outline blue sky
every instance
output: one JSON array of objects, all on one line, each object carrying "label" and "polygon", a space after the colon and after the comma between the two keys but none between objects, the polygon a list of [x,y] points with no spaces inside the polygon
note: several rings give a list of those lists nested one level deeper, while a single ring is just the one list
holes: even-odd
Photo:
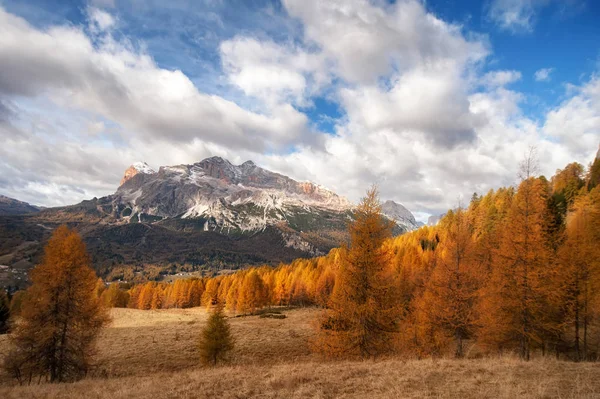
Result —
[{"label": "blue sky", "polygon": [[0,133],[6,140],[0,163],[0,193],[43,205],[60,205],[113,192],[125,167],[141,159],[156,167],[167,164],[189,163],[217,154],[239,163],[247,159],[295,178],[316,181],[356,201],[373,182],[380,184],[382,196],[405,204],[422,219],[454,205],[459,198],[515,182],[517,158],[532,144],[538,149],[542,173],[549,174],[573,160],[586,164],[593,158],[600,140],[600,23],[600,3],[591,0],[379,1],[182,1],[101,0],[83,1],[0,0],[2,14],[0,56]]}]

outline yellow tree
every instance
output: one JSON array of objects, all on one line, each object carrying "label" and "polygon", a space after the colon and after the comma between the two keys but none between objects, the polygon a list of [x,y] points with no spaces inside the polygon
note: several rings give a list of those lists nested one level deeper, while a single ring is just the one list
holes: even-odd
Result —
[{"label": "yellow tree", "polygon": [[265,292],[264,284],[261,278],[255,270],[251,269],[246,275],[239,291],[236,309],[243,313],[253,313],[260,307],[264,306],[266,297]]},{"label": "yellow tree", "polygon": [[600,297],[600,189],[596,188],[589,195],[580,197],[576,200],[566,228],[566,239],[559,251],[561,280],[564,289],[567,320],[567,329],[572,326],[575,361],[587,360],[589,356],[590,332],[597,319],[597,310],[594,305]]},{"label": "yellow tree", "polygon": [[456,357],[460,358],[464,356],[464,341],[472,337],[476,326],[475,306],[479,284],[479,278],[473,252],[472,226],[462,209],[455,212],[449,211],[440,223],[441,237],[440,242],[436,249],[440,254],[435,268],[426,284],[424,293],[419,299],[417,306],[418,312],[418,320],[421,328],[434,336],[453,340],[455,349],[454,353]]},{"label": "yellow tree", "polygon": [[218,304],[218,295],[219,285],[220,281],[216,278],[212,278],[208,280],[204,293],[202,295],[202,305],[203,305],[209,308],[214,305]]},{"label": "yellow tree", "polygon": [[549,190],[547,182],[541,178],[526,177],[519,186],[501,230],[500,244],[493,270],[484,292],[480,310],[482,327],[479,333],[480,340],[497,349],[516,349],[521,357],[529,360],[532,347],[543,345],[544,337],[554,328],[547,319],[551,292],[551,270],[548,266],[550,262],[550,248],[547,233],[548,212],[547,207]]},{"label": "yellow tree", "polygon": [[394,337],[399,329],[398,299],[393,272],[390,266],[392,254],[383,244],[391,235],[392,225],[381,215],[381,208],[376,188],[371,188],[356,209],[353,223],[348,224],[351,240],[350,247],[345,251],[330,303],[330,309],[321,322],[315,348],[328,356],[358,356],[364,358],[381,355],[391,350]]},{"label": "yellow tree", "polygon": [[14,348],[7,362],[10,371],[18,378],[26,378],[30,380],[34,376],[46,377],[51,382],[71,381],[84,376],[87,371],[95,340],[100,330],[108,319],[106,311],[95,294],[97,279],[95,272],[90,268],[90,260],[80,236],[65,226],[61,226],[55,230],[46,247],[43,262],[31,271],[32,286],[28,289],[22,305],[20,321],[14,333],[13,342]]}]

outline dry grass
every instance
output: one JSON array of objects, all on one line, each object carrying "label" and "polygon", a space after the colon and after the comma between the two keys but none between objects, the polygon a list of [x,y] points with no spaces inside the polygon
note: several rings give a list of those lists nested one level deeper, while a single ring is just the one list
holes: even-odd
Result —
[{"label": "dry grass", "polygon": [[[199,357],[196,346],[200,331],[208,316],[204,308],[144,311],[132,309],[111,309],[112,324],[102,332],[98,344],[98,352],[95,362],[97,364],[92,373],[94,377],[117,377],[146,374],[163,371],[177,371],[198,367]],[[236,347],[232,354],[232,364],[270,364],[291,361],[306,361],[312,358],[307,342],[312,330],[311,325],[316,310],[308,309],[299,309],[286,312],[287,319],[272,319],[255,316],[245,317],[233,317],[229,319],[236,342]],[[8,347],[8,337],[0,335],[0,361]],[[0,384],[9,382],[7,376],[0,375]]]},{"label": "dry grass", "polygon": [[[322,362],[310,354],[307,344],[311,331],[311,321],[316,315],[314,310],[297,310],[286,312],[288,318],[280,320],[251,317],[229,319],[238,341],[232,364],[214,369],[198,368],[195,341],[207,315],[203,309],[144,311],[118,309],[113,311],[114,321],[100,339],[98,359],[109,378],[92,378],[73,384],[0,387],[0,398],[61,398],[66,397],[111,398],[118,397],[141,398],[210,397],[219,398],[274,397],[355,398],[361,397],[452,398],[513,398],[520,397],[543,398],[600,398],[600,369],[597,364],[560,362],[551,360],[538,360],[527,363],[511,358],[491,358],[472,360],[385,360],[374,362]],[[6,338],[1,338],[0,353],[6,349]]]}]

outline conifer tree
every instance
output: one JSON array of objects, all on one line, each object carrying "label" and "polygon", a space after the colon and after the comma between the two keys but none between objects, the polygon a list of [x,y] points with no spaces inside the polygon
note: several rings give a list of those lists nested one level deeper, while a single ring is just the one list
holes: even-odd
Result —
[{"label": "conifer tree", "polygon": [[587,360],[589,356],[590,342],[592,328],[598,320],[598,309],[594,306],[600,298],[600,189],[594,189],[589,195],[578,198],[575,202],[572,215],[566,228],[567,237],[559,252],[559,275],[563,284],[566,315],[566,329],[572,333],[572,346],[575,352],[574,357],[576,361]]},{"label": "conifer tree", "polygon": [[451,211],[442,219],[440,229],[443,235],[436,250],[440,254],[436,266],[426,284],[424,293],[417,303],[418,317],[422,329],[437,338],[435,344],[440,344],[440,338],[453,339],[455,348],[455,356],[459,358],[464,356],[464,341],[472,337],[476,327],[475,305],[480,281],[473,255],[472,227],[462,209],[455,212]]},{"label": "conifer tree", "polygon": [[358,356],[363,358],[374,357],[391,351],[394,336],[399,330],[398,296],[391,266],[392,253],[382,244],[391,237],[391,224],[383,218],[376,188],[371,188],[357,207],[354,220],[349,226],[351,240],[350,247],[345,251],[330,303],[330,309],[321,323],[315,349],[329,356]]},{"label": "conifer tree", "polygon": [[266,295],[265,294],[264,284],[258,273],[254,270],[250,270],[246,275],[240,288],[239,291],[236,309],[243,313],[254,313],[256,310],[264,305]]},{"label": "conifer tree", "polygon": [[212,310],[206,325],[203,329],[201,333],[199,344],[200,357],[203,364],[215,366],[220,361],[224,360],[228,354],[234,347],[234,339],[231,333],[229,324],[224,314],[222,305],[217,305]]},{"label": "conifer tree", "polygon": [[71,381],[83,377],[87,371],[96,338],[100,330],[107,321],[107,314],[95,294],[97,279],[95,272],[90,268],[90,260],[80,236],[65,226],[61,226],[55,230],[46,247],[43,262],[31,271],[32,286],[28,289],[21,307],[21,316],[13,337],[13,349],[6,364],[10,372],[17,378],[30,380],[35,376],[45,377],[51,382]]},{"label": "conifer tree", "polygon": [[549,242],[547,235],[547,202],[549,191],[547,182],[541,178],[526,177],[519,187],[501,231],[500,244],[491,278],[485,291],[480,311],[482,328],[479,335],[482,341],[498,349],[516,349],[522,358],[529,360],[532,348],[543,345],[545,334],[550,334],[553,327],[548,319],[548,305],[552,289],[549,283],[551,270],[548,266],[550,262]]}]

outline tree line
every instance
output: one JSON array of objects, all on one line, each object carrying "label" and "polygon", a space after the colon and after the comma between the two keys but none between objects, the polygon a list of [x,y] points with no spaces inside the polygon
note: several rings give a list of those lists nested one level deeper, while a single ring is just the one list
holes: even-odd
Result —
[{"label": "tree line", "polygon": [[[535,175],[534,160],[530,156],[522,165],[519,186],[492,190],[484,195],[474,194],[469,204],[448,212],[436,226],[428,226],[398,237],[391,237],[390,228],[382,222],[376,193],[369,193],[357,210],[356,220],[350,227],[351,245],[332,250],[326,257],[302,259],[274,268],[268,266],[243,270],[230,275],[137,285],[126,291],[113,284],[103,293],[109,305],[145,309],[153,309],[221,304],[232,313],[251,313],[264,306],[318,306],[329,309],[327,320],[322,323],[322,337],[340,329],[352,330],[348,320],[361,320],[361,306],[376,307],[384,313],[372,323],[393,324],[381,329],[393,331],[393,350],[420,356],[454,355],[464,357],[466,343],[477,343],[478,349],[491,353],[513,351],[526,360],[535,351],[576,360],[596,360],[599,352],[600,289],[600,161],[596,160],[588,170],[578,163],[569,164],[549,179]],[[341,312],[334,321],[330,314],[345,301],[353,302],[350,310],[356,314],[341,325]],[[340,350],[330,343],[321,346],[324,352],[336,353]],[[378,270],[362,275],[368,266]],[[361,289],[368,291],[357,298]]]}]

